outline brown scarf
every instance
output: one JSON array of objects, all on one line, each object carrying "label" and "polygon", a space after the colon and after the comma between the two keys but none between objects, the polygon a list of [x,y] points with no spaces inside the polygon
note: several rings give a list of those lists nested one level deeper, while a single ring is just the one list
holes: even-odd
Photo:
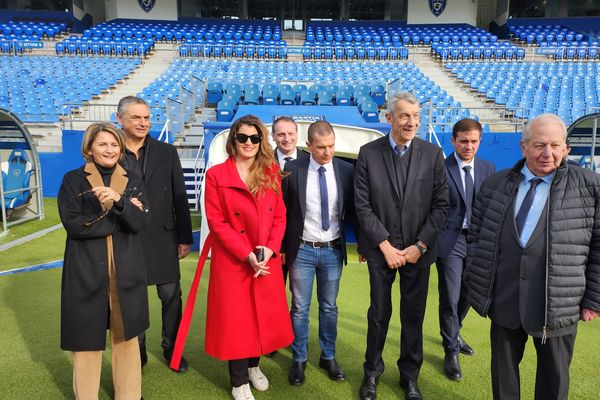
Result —
[{"label": "brown scarf", "polygon": [[[124,341],[124,327],[121,312],[117,288],[115,263],[113,241],[112,235],[108,235],[107,238],[109,293],[110,325],[110,331],[116,341]],[[127,173],[118,163],[110,176],[110,188],[122,195],[124,192],[128,182]],[[87,162],[84,169],[88,174],[87,179],[92,187],[105,186],[101,175],[96,166],[93,162]],[[111,200],[107,200],[101,203],[103,210],[110,210],[115,203]]]}]

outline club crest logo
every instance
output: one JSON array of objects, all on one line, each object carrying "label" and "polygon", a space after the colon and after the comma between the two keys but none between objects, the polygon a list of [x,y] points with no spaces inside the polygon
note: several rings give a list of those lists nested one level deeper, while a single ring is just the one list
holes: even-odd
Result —
[{"label": "club crest logo", "polygon": [[149,13],[154,7],[156,3],[156,0],[138,0],[138,3],[143,10],[147,13]]},{"label": "club crest logo", "polygon": [[429,0],[429,6],[430,10],[434,16],[438,17],[442,14],[445,9],[447,2],[447,0]]}]

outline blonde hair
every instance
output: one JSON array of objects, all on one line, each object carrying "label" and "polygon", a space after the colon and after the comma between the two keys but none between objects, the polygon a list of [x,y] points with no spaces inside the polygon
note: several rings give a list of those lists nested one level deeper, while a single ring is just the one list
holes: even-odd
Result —
[{"label": "blonde hair", "polygon": [[235,143],[235,137],[242,125],[246,125],[254,127],[261,136],[261,140],[259,144],[259,149],[249,172],[247,179],[247,185],[253,195],[260,195],[270,189],[278,194],[280,190],[280,180],[281,174],[275,173],[276,167],[276,162],[273,150],[268,141],[268,131],[264,124],[256,117],[252,115],[246,115],[236,120],[230,129],[227,139],[226,150],[229,155],[235,158],[237,154]]},{"label": "blonde hair", "polygon": [[86,130],[83,137],[81,151],[82,155],[86,162],[89,162],[93,160],[92,156],[89,154],[93,143],[99,132],[106,132],[112,134],[117,141],[120,149],[121,150],[119,160],[120,162],[124,158],[126,145],[125,136],[122,130],[111,122],[103,122],[99,123],[92,123]]}]

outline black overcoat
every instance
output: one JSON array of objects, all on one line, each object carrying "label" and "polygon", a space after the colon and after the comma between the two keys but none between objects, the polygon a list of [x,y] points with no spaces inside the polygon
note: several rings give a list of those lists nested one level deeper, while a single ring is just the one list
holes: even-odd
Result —
[{"label": "black overcoat", "polygon": [[180,277],[179,270],[178,244],[191,244],[193,240],[192,236],[191,221],[186,189],[181,163],[175,147],[148,137],[145,150],[145,158],[142,169],[144,184],[151,214],[149,227],[141,233],[142,243],[146,259],[148,285],[178,282]]},{"label": "black overcoat", "polygon": [[[107,237],[112,235],[117,287],[123,322],[125,339],[129,340],[145,331],[149,326],[147,285],[143,250],[137,232],[146,228],[149,215],[135,206],[127,199],[123,199],[123,208],[113,206],[106,216],[87,226],[85,225],[103,214],[99,200],[91,192],[80,195],[95,186],[102,185],[102,178],[93,164],[89,164],[65,174],[58,196],[58,206],[61,220],[67,232],[67,237],[62,275],[61,302],[61,348],[70,351],[95,351],[104,349],[109,318],[108,242]],[[120,193],[132,192],[133,197],[139,197],[132,190],[144,192],[141,178],[136,178],[117,165],[111,177],[110,187]],[[143,195],[139,198],[145,203]]]}]

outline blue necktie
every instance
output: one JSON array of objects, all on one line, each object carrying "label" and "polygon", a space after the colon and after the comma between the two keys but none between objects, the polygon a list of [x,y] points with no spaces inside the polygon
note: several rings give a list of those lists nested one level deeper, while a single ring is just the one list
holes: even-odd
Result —
[{"label": "blue necktie", "polygon": [[472,166],[467,165],[462,168],[465,173],[465,202],[467,218],[467,224],[469,224],[471,220],[472,212],[472,205],[474,194],[474,186],[473,179],[470,173]]},{"label": "blue necktie", "polygon": [[328,210],[328,196],[326,178],[325,173],[326,169],[322,166],[318,169],[319,175],[319,184],[321,205],[321,209],[322,229],[326,232],[330,227],[329,217]]},{"label": "blue necktie", "polygon": [[517,230],[520,237],[523,231],[526,220],[534,200],[536,192],[536,187],[542,182],[542,178],[536,178],[531,180],[529,189],[525,196],[516,218]]}]

